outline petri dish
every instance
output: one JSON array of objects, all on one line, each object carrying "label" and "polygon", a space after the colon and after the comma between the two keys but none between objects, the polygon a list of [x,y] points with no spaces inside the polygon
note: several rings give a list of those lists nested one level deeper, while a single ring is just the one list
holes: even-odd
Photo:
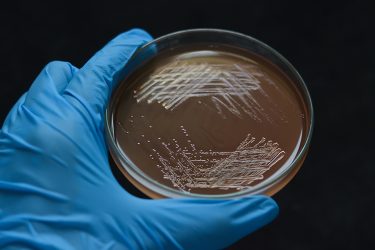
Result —
[{"label": "petri dish", "polygon": [[301,167],[306,156],[312,135],[313,123],[313,108],[308,90],[303,80],[294,67],[275,50],[258,40],[246,35],[230,31],[214,29],[194,29],[172,33],[156,39],[138,49],[125,68],[126,75],[114,91],[106,111],[106,137],[110,153],[116,165],[130,182],[146,195],[152,198],[168,197],[235,198],[257,194],[273,195],[288,183]]}]

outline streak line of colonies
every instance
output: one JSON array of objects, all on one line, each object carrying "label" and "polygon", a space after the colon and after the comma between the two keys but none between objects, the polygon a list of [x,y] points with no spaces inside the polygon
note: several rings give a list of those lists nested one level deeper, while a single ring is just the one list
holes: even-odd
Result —
[{"label": "streak line of colonies", "polygon": [[241,189],[250,187],[254,181],[263,179],[266,172],[285,156],[285,152],[280,148],[278,143],[263,138],[258,141],[249,134],[247,136],[233,152],[223,152],[196,150],[194,144],[194,150],[184,149],[179,146],[177,141],[174,141],[175,147],[170,146],[166,143],[161,143],[165,149],[165,152],[156,152],[155,156],[159,161],[158,167],[163,172],[164,178],[170,180],[174,186],[182,191],[189,191],[193,188],[216,188],[225,190],[230,188]]},{"label": "streak line of colonies", "polygon": [[173,110],[177,108],[187,100],[191,98],[209,97],[218,114],[223,118],[226,118],[225,112],[229,112],[241,119],[246,114],[255,120],[260,121],[268,118],[264,111],[253,94],[256,91],[261,94],[262,98],[267,98],[260,85],[260,81],[256,77],[262,77],[262,73],[257,70],[254,74],[245,69],[248,65],[227,64],[189,63],[178,61],[169,64],[159,72],[152,74],[149,78],[134,95],[138,102],[146,101],[148,103],[158,102],[167,110]]}]

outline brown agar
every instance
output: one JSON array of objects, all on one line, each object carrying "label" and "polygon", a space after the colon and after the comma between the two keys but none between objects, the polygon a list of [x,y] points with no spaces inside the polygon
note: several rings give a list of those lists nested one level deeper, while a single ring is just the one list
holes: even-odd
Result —
[{"label": "brown agar", "polygon": [[[311,124],[311,113],[303,95],[292,79],[273,63],[260,55],[235,47],[218,44],[214,46],[210,43],[200,43],[161,52],[129,75],[117,90],[116,101],[113,111],[113,133],[118,148],[130,163],[138,168],[143,175],[164,187],[175,190],[183,196],[190,194],[209,196],[233,194],[250,190],[265,181],[282,172],[294,163],[306,143]],[[152,197],[166,196],[153,190],[137,180],[134,175],[123,170],[126,176],[141,190]],[[281,188],[280,183],[274,188]]]}]

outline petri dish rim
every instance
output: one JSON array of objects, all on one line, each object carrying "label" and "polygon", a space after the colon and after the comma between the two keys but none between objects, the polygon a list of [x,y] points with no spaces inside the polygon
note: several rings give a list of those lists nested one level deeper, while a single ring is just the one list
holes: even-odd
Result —
[{"label": "petri dish rim", "polygon": [[[196,36],[200,34],[219,36],[226,36],[235,39],[243,39],[255,44],[269,53],[276,58],[282,65],[288,69],[289,75],[282,69],[279,69],[290,77],[291,73],[294,79],[293,82],[301,93],[302,90],[302,98],[306,105],[309,116],[309,120],[306,138],[301,148],[289,166],[285,167],[278,175],[274,174],[268,178],[253,187],[233,193],[209,195],[186,192],[171,188],[158,182],[147,175],[130,160],[120,148],[116,141],[113,121],[115,106],[118,100],[117,96],[119,91],[116,91],[122,86],[123,78],[113,92],[105,112],[105,134],[108,147],[111,154],[116,164],[121,166],[131,177],[141,185],[155,193],[161,196],[174,198],[181,197],[185,197],[211,199],[226,199],[237,198],[264,193],[284,180],[291,173],[301,166],[299,162],[304,160],[311,141],[314,124],[314,112],[311,97],[307,88],[306,84],[298,72],[289,61],[273,48],[257,39],[247,35],[233,31],[219,29],[202,28],[198,29],[189,29],[170,33],[155,39],[138,48],[137,50],[129,60],[131,64],[139,54],[144,51],[155,46],[159,45],[168,40],[174,40],[178,41],[185,36]],[[262,56],[269,60],[266,56]]]}]

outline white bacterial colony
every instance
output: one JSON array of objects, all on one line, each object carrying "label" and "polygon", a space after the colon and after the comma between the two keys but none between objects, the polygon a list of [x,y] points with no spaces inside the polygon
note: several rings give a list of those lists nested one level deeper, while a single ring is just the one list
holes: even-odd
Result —
[{"label": "white bacterial colony", "polygon": [[271,169],[273,166],[285,156],[285,152],[280,148],[278,143],[263,138],[259,140],[249,134],[245,138],[233,152],[225,152],[208,150],[201,150],[197,149],[195,144],[191,142],[190,138],[185,128],[181,125],[181,130],[185,134],[186,140],[183,148],[175,138],[169,143],[160,141],[164,150],[159,152],[154,149],[150,157],[159,161],[158,168],[162,171],[164,178],[170,180],[175,188],[188,192],[193,188],[204,188],[209,189],[214,188],[226,190],[229,189],[235,189],[239,190],[251,187],[254,181],[264,179],[264,173]]},{"label": "white bacterial colony", "polygon": [[[159,103],[167,110],[173,110],[177,108],[190,98],[197,98],[208,97],[211,103],[207,103],[206,107],[213,106],[216,112],[223,118],[227,118],[226,114],[231,114],[239,118],[249,116],[253,119],[260,122],[265,119],[271,121],[269,117],[260,105],[260,101],[268,100],[267,96],[260,84],[259,78],[266,78],[263,73],[251,65],[229,64],[216,64],[176,61],[165,66],[161,71],[153,73],[147,81],[141,86],[139,90],[134,92],[134,97],[138,102]],[[203,103],[197,99],[199,104]],[[255,91],[258,97],[254,96]]]}]

